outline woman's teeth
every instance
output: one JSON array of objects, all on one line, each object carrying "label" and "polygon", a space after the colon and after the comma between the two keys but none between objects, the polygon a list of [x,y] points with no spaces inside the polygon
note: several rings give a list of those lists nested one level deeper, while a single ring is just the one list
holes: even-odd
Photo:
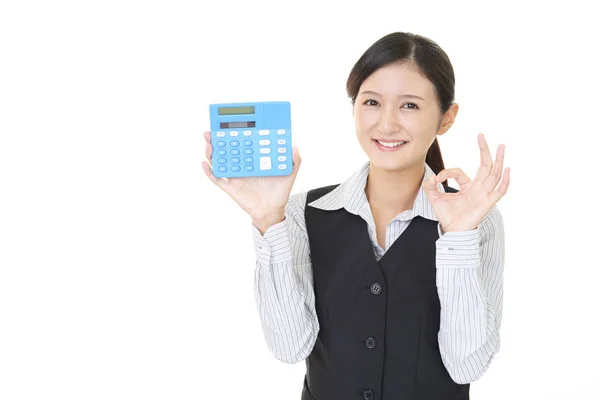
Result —
[{"label": "woman's teeth", "polygon": [[390,148],[399,146],[400,145],[406,143],[402,141],[396,142],[385,142],[377,141],[379,144],[385,147],[390,147]]}]

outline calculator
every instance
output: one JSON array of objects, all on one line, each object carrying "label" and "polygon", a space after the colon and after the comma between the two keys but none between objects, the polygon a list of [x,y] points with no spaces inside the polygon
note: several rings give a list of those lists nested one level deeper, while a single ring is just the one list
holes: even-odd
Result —
[{"label": "calculator", "polygon": [[218,178],[251,177],[285,176],[292,173],[292,164],[291,120],[290,101],[272,101],[265,102],[223,103],[209,105],[211,133],[211,142],[213,149],[211,161],[214,176]]}]

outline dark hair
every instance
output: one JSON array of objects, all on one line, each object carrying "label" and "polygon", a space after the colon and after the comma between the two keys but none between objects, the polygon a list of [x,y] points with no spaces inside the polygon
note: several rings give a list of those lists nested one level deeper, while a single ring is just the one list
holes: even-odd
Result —
[{"label": "dark hair", "polygon": [[[395,32],[382,37],[369,47],[356,63],[349,74],[346,87],[348,95],[354,104],[361,85],[370,75],[380,68],[398,62],[406,61],[414,63],[420,70],[423,76],[432,82],[436,90],[442,115],[448,110],[454,101],[455,89],[455,79],[453,67],[446,53],[432,40],[416,34],[401,32]],[[426,154],[426,162],[436,174],[445,168],[437,137]],[[442,184],[447,185],[447,180]]]}]

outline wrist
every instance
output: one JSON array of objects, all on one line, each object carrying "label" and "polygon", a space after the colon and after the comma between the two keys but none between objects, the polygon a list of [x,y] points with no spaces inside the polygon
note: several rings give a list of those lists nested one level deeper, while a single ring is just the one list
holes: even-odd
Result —
[{"label": "wrist", "polygon": [[262,235],[272,226],[284,221],[285,217],[285,212],[282,210],[277,212],[260,217],[253,217],[252,220],[253,225],[260,231]]}]

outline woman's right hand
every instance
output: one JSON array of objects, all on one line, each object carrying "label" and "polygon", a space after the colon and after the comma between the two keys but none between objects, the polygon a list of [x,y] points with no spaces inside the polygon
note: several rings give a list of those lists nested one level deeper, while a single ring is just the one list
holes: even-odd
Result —
[{"label": "woman's right hand", "polygon": [[227,194],[247,213],[251,216],[253,224],[263,233],[271,226],[284,220],[285,207],[290,195],[292,187],[301,163],[301,159],[297,148],[293,148],[292,154],[293,168],[291,174],[285,176],[263,177],[233,178],[216,178],[212,172],[211,159],[213,151],[210,132],[203,132],[206,143],[206,155],[207,161],[202,162],[204,171],[210,180]]}]

